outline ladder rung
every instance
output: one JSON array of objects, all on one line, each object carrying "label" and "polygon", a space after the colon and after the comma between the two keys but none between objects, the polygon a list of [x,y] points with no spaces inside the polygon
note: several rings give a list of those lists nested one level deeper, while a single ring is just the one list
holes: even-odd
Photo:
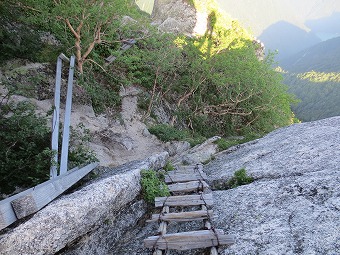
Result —
[{"label": "ladder rung", "polygon": [[163,250],[171,249],[178,250],[185,250],[201,248],[213,247],[221,245],[230,245],[234,243],[234,237],[230,235],[224,235],[223,230],[219,229],[213,230],[205,230],[186,232],[172,234],[168,234],[161,236],[151,236],[144,240],[145,247],[152,248]]}]

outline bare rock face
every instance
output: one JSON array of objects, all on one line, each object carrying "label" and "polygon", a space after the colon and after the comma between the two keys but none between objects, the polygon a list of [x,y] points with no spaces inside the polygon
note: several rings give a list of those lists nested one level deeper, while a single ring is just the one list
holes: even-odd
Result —
[{"label": "bare rock face", "polygon": [[176,164],[190,165],[200,163],[204,163],[212,159],[213,155],[215,155],[219,150],[218,146],[215,142],[221,137],[216,136],[211,138],[210,138],[203,143],[198,145],[197,145],[189,150],[185,151],[178,155],[175,155],[172,160]]},{"label": "bare rock face", "polygon": [[194,7],[193,7],[185,1],[181,0],[155,0],[154,7],[152,15],[153,23],[159,26],[159,29],[164,32],[170,32],[181,33],[191,35],[195,26],[196,22],[196,11]]},{"label": "bare rock face", "polygon": [[215,225],[219,228],[223,228],[227,233],[235,235],[237,242],[228,249],[222,249],[222,254],[337,254],[340,249],[340,167],[340,117],[327,119],[309,123],[297,124],[277,130],[258,140],[232,148],[217,155],[215,160],[204,167],[212,186],[220,184],[230,178],[237,169],[245,168],[248,174],[256,178],[253,183],[228,190],[220,191],[214,191],[215,209],[216,214]]},{"label": "bare rock face", "polygon": [[172,156],[176,156],[177,155],[182,154],[188,150],[190,149],[190,143],[185,141],[170,141],[172,142],[167,142],[165,145],[165,147],[167,151],[168,152],[170,157]]}]

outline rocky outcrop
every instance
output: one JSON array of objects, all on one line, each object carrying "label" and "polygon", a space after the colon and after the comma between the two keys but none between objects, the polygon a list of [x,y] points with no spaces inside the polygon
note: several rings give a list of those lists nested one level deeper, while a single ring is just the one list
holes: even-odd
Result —
[{"label": "rocky outcrop", "polygon": [[233,189],[213,192],[216,206],[214,210],[217,214],[215,221],[216,226],[236,236],[237,242],[229,248],[223,250],[223,254],[336,254],[340,249],[340,187],[340,116],[315,122],[299,124],[277,130],[258,140],[232,148],[217,155],[215,160],[206,166],[205,170],[212,184],[218,186],[230,178],[237,169],[245,168],[248,174],[256,178],[253,183]]},{"label": "rocky outcrop", "polygon": [[185,1],[181,0],[155,0],[152,14],[153,24],[157,25],[160,31],[167,32],[181,33],[184,34],[191,35],[195,26],[197,20],[195,8],[189,4]]},{"label": "rocky outcrop", "polygon": [[[248,174],[254,177],[255,181],[250,184],[227,190],[213,190],[214,205],[213,209],[216,217],[212,220],[214,227],[221,228],[227,233],[236,236],[236,243],[229,247],[223,247],[219,249],[219,254],[235,254],[239,255],[250,254],[309,254],[322,254],[335,255],[340,247],[339,239],[340,221],[340,168],[340,116],[316,122],[297,124],[276,130],[262,138],[242,145],[236,146],[215,155],[216,159],[203,167],[208,176],[210,184],[217,185],[230,179],[236,170],[245,168]],[[119,255],[133,254],[146,255],[151,253],[143,247],[143,239],[157,232],[157,226],[139,222],[139,226],[133,229],[121,237],[123,241],[116,244],[113,253]],[[175,233],[179,229],[186,231],[192,227],[201,228],[201,224],[189,225],[179,225],[172,223],[171,228]],[[171,254],[203,254],[199,251],[171,252]],[[134,237],[132,241],[126,242],[130,237]]]},{"label": "rocky outcrop", "polygon": [[[74,254],[108,254],[114,245],[127,230],[131,226],[135,227],[136,223],[146,212],[146,204],[142,201],[138,201],[137,197],[140,193],[140,170],[152,168],[156,169],[164,166],[168,157],[168,153],[163,153],[151,157],[146,160],[135,162],[113,169],[108,169],[103,173],[100,180],[96,180],[77,191],[61,197],[44,208],[27,221],[4,234],[0,236],[0,250],[2,255],[24,254],[26,255],[51,254],[60,253],[69,246],[74,247],[67,249],[71,252],[74,249],[80,248],[78,252]],[[85,250],[84,253],[79,252]]]},{"label": "rocky outcrop", "polygon": [[[211,138],[210,138],[201,144],[195,146],[189,150],[184,150],[183,152],[179,151],[181,153],[179,153],[172,158],[172,162],[177,165],[190,165],[200,163],[206,163],[210,161],[219,150],[218,146],[215,142],[221,138],[222,137],[216,136]],[[173,156],[170,154],[169,152],[170,156]]]},{"label": "rocky outcrop", "polygon": [[[227,233],[236,236],[236,243],[229,247],[223,247],[219,249],[219,254],[263,254],[322,254],[335,255],[340,247],[339,239],[340,205],[340,190],[339,186],[340,178],[339,168],[340,162],[340,116],[316,122],[297,124],[276,130],[262,138],[242,145],[236,146],[215,155],[216,159],[204,166],[204,170],[207,174],[210,184],[216,186],[230,179],[236,170],[245,168],[248,174],[254,177],[255,181],[250,184],[227,190],[213,190],[214,205],[213,209],[216,217],[212,220],[214,227],[223,229]],[[117,242],[111,252],[117,255],[135,254],[144,255],[151,254],[150,250],[143,248],[143,239],[157,233],[157,225],[142,222],[151,216],[147,216],[138,222],[137,226],[121,236],[121,242]],[[201,229],[203,224],[194,223],[177,224],[171,223],[169,228],[175,232],[192,230],[192,226]],[[171,254],[190,254],[201,255],[204,251],[191,251],[179,252],[171,251]]]},{"label": "rocky outcrop", "polygon": [[[211,162],[204,166],[210,184],[213,188],[214,213],[213,226],[236,237],[236,243],[229,247],[220,248],[220,254],[320,254],[335,255],[340,248],[339,238],[340,228],[340,168],[340,116],[315,122],[298,124],[276,130],[260,139],[236,146],[216,154]],[[102,179],[94,181],[78,191],[62,197],[45,208],[29,220],[0,237],[0,246],[1,254],[54,254],[75,255],[83,254],[148,255],[151,251],[143,247],[143,241],[146,237],[157,234],[157,224],[146,223],[154,209],[137,198],[140,190],[139,177],[139,169],[150,167],[156,159],[145,162],[132,163],[101,173]],[[227,190],[215,190],[232,177],[235,171],[243,168],[255,179],[252,183]],[[203,228],[201,223],[184,223],[178,224],[170,223],[169,232],[185,231]],[[205,147],[199,146],[187,153],[193,159],[198,159]],[[174,255],[189,254],[201,255],[203,250],[187,252],[170,252]],[[167,153],[159,157],[163,163]],[[178,159],[186,159],[183,153]],[[207,147],[215,145],[212,140]]]}]

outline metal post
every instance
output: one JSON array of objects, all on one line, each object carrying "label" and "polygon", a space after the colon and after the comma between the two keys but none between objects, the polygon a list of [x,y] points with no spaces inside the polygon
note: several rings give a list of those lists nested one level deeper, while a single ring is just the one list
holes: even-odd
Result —
[{"label": "metal post", "polygon": [[68,81],[67,94],[65,110],[65,115],[63,131],[62,145],[61,156],[60,171],[60,175],[66,173],[67,171],[68,155],[69,141],[70,125],[70,121],[72,102],[73,77],[74,73],[75,57],[71,56],[70,62],[69,73]]},{"label": "metal post", "polygon": [[50,170],[50,179],[55,178],[57,175],[58,153],[58,146],[59,126],[60,104],[60,98],[61,78],[62,60],[59,56],[57,60],[56,75],[55,91],[53,115],[52,124],[52,135],[51,148],[55,153],[54,157],[52,159],[52,164]]}]

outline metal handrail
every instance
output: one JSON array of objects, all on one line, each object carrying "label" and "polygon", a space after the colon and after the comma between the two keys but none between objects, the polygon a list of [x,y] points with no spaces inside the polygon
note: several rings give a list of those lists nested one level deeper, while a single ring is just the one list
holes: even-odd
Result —
[{"label": "metal handrail", "polygon": [[66,103],[64,120],[63,135],[62,145],[61,152],[61,158],[60,165],[59,174],[65,174],[67,171],[68,154],[69,140],[70,118],[72,105],[72,98],[73,80],[74,72],[75,58],[73,55],[69,60],[64,54],[60,54],[57,60],[56,75],[55,92],[53,112],[52,127],[51,149],[55,152],[55,154],[52,159],[50,171],[50,180],[58,176],[58,157],[59,147],[58,143],[59,137],[60,111],[60,104],[61,84],[62,68],[63,62],[70,62],[69,71],[68,82]]}]

